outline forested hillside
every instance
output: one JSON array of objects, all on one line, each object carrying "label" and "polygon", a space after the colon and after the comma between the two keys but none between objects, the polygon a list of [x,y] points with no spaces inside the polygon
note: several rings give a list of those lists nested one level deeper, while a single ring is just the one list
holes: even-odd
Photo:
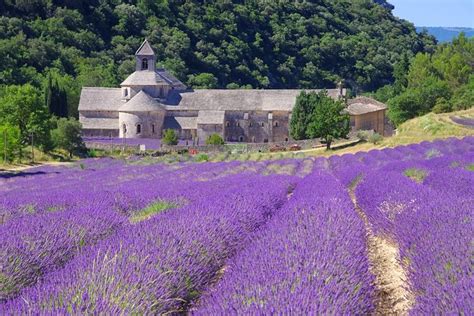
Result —
[{"label": "forested hillside", "polygon": [[397,126],[409,119],[432,112],[442,113],[466,109],[474,107],[474,38],[468,38],[462,33],[451,42],[442,44],[437,47],[434,53],[418,53],[413,59],[406,56],[394,67],[394,73],[395,83],[381,88],[373,96],[389,105],[388,113],[391,120]]},{"label": "forested hillside", "polygon": [[144,38],[148,38],[157,52],[160,63],[171,70],[183,81],[194,87],[245,88],[276,88],[333,87],[338,80],[344,79],[349,87],[363,91],[371,91],[393,81],[392,70],[403,54],[413,55],[421,51],[433,51],[434,38],[417,34],[412,24],[394,17],[391,12],[392,6],[385,1],[356,0],[282,1],[246,1],[132,0],[128,1],[110,0],[0,0],[0,84],[5,85],[32,83],[37,88],[51,84],[47,74],[51,74],[53,89],[65,90],[71,113],[77,104],[80,86],[117,86],[134,68],[132,55]]}]

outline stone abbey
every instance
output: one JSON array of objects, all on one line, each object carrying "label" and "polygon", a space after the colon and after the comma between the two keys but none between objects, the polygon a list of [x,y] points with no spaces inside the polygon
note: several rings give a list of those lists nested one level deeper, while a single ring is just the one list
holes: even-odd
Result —
[{"label": "stone abbey", "polygon": [[[156,138],[161,138],[164,129],[172,129],[176,131],[180,139],[204,141],[213,133],[220,134],[224,140],[231,142],[280,142],[289,140],[289,122],[296,98],[302,90],[293,89],[269,90],[257,90],[239,89],[235,90],[217,89],[189,89],[165,69],[156,68],[156,56],[149,42],[145,40],[136,53],[136,71],[120,84],[120,88],[83,87],[81,94],[79,108],[80,121],[83,126],[83,135],[87,137]],[[347,109],[351,117],[351,123],[354,129],[373,130],[383,135],[386,106],[372,99],[361,97],[347,101]],[[341,87],[327,90],[329,97],[346,100],[346,89]]]}]

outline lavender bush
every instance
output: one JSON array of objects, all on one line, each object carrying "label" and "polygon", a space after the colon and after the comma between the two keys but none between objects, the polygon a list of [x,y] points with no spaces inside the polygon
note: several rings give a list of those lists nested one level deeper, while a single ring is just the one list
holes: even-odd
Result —
[{"label": "lavender bush", "polygon": [[[474,186],[474,136],[461,139],[449,139],[328,158],[290,159],[275,161],[161,164],[151,159],[88,159],[66,166],[42,166],[18,173],[0,173],[0,314],[149,314],[189,312],[199,314],[369,314],[377,311],[375,302],[381,291],[374,283],[367,254],[365,228],[348,195],[354,188],[357,201],[366,216],[372,233],[394,241],[400,252],[399,262],[407,271],[408,283],[415,299],[409,312],[413,314],[472,314],[472,225]],[[421,170],[424,177],[409,178],[408,169]]]}]

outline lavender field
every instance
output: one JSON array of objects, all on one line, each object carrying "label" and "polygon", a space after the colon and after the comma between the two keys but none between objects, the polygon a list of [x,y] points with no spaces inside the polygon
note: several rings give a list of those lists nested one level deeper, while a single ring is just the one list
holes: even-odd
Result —
[{"label": "lavender field", "polygon": [[474,313],[473,259],[474,253],[474,137],[450,139],[342,156],[250,162],[188,163],[163,164],[142,160],[90,159],[66,166],[42,166],[22,172],[0,175],[0,315],[101,314],[171,314],[182,313],[200,315],[303,315],[326,314],[338,315],[385,314],[455,314],[470,315]]}]

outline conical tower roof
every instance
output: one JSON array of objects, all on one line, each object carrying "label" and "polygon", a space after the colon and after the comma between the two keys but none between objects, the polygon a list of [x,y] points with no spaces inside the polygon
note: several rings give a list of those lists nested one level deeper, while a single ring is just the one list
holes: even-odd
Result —
[{"label": "conical tower roof", "polygon": [[146,38],[144,41],[136,52],[135,55],[138,56],[154,56],[155,54],[151,46],[147,40]]},{"label": "conical tower roof", "polygon": [[146,93],[143,91],[141,91],[137,94],[130,100],[119,108],[119,112],[148,112],[165,111],[161,104],[159,103]]}]

